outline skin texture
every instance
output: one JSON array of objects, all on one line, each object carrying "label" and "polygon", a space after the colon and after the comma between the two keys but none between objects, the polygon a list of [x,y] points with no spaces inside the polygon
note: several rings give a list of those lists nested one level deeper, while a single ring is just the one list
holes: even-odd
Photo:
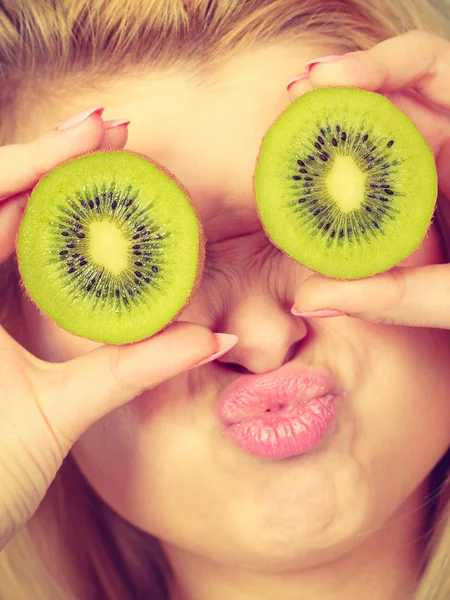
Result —
[{"label": "skin texture", "polygon": [[[173,600],[328,599],[400,600],[408,596],[418,572],[425,512],[421,507],[426,489],[425,477],[448,448],[450,427],[449,382],[450,339],[449,331],[381,325],[345,317],[318,321],[293,317],[289,310],[310,273],[270,246],[257,219],[252,194],[252,177],[259,144],[266,130],[290,101],[284,84],[312,57],[336,53],[335,48],[280,44],[234,60],[206,82],[195,81],[183,72],[132,79],[108,87],[108,93],[73,99],[72,113],[96,102],[106,104],[105,118],[119,115],[130,118],[128,149],[147,154],[171,170],[189,190],[207,236],[205,271],[197,294],[182,317],[216,331],[238,335],[239,343],[217,362],[176,376],[95,423],[75,444],[72,455],[99,495],[128,520],[160,538],[176,572]],[[299,366],[313,364],[333,371],[343,392],[338,418],[329,436],[310,454],[279,462],[267,462],[243,453],[224,437],[215,410],[219,392],[242,373],[265,373],[290,362]],[[42,316],[25,300],[26,346],[40,358],[56,363],[75,358],[97,347],[95,343],[73,337]],[[422,246],[403,267],[443,263],[443,251],[434,226]],[[60,120],[69,116],[67,107],[61,106]],[[35,126],[45,129],[56,124],[50,121]]]}]

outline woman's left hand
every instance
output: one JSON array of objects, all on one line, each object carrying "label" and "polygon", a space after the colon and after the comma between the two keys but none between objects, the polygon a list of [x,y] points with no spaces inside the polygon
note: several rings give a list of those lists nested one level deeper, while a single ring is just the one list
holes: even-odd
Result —
[{"label": "woman's left hand", "polygon": [[[340,57],[327,57],[313,61],[306,66],[310,77],[303,75],[289,84],[289,92],[293,100],[307,91],[320,87],[337,86],[355,87],[377,92],[387,96],[413,120],[429,144],[435,156],[440,189],[450,199],[450,43],[433,34],[422,31],[413,31],[404,35],[387,40],[366,51],[351,52]],[[450,329],[450,264],[439,264],[419,267],[397,267],[383,274],[355,281],[339,281],[316,275],[309,277],[296,293],[295,314],[302,314],[325,309],[372,321],[393,324],[434,327]],[[450,214],[450,206],[444,206]]]}]

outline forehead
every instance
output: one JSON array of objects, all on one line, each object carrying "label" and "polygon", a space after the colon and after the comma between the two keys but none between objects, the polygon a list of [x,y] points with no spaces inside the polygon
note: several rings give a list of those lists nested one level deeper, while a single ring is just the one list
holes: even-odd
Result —
[{"label": "forehead", "polygon": [[234,58],[221,67],[200,77],[182,69],[153,73],[121,82],[109,89],[104,118],[131,118],[128,148],[146,154],[169,169],[189,191],[205,227],[207,238],[214,241],[260,229],[253,202],[252,179],[259,149],[264,134],[276,118],[290,104],[285,84],[292,76],[304,69],[304,65],[313,55],[333,48],[303,43],[286,43],[268,47]]}]

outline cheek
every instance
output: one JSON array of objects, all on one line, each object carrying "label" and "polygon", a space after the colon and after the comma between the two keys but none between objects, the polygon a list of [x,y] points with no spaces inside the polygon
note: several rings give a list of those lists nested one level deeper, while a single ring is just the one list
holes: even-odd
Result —
[{"label": "cheek", "polygon": [[229,489],[223,485],[219,466],[212,456],[216,442],[209,410],[199,408],[200,398],[196,399],[196,407],[189,398],[183,377],[175,378],[149,393],[144,394],[129,405],[104,418],[89,429],[74,446],[71,452],[80,469],[100,496],[122,517],[144,530],[165,540],[172,540],[175,544],[190,545],[190,541],[202,538],[207,539],[217,512],[221,507],[220,497],[229,493]]},{"label": "cheek", "polygon": [[[450,410],[449,395],[450,333],[446,331],[385,326],[356,322],[350,339],[354,350],[358,349],[359,358],[354,354],[351,362],[342,357],[342,370],[347,372],[347,380],[353,378],[354,384],[342,422],[340,455],[336,465],[336,487],[341,498],[341,506],[352,506],[356,515],[362,501],[355,496],[359,486],[366,491],[368,499],[362,530],[378,527],[394,514],[396,520],[414,509],[414,502],[424,502],[420,494],[426,492],[426,478],[448,449],[450,440]],[[409,509],[407,499],[414,495],[415,490],[419,491]],[[350,356],[352,350],[344,345],[341,352]],[[349,465],[353,471],[349,482],[348,475]]]},{"label": "cheek", "polygon": [[[133,515],[134,509],[140,498],[149,498],[148,492],[145,488],[145,482],[151,480],[148,472],[151,470],[151,463],[146,452],[142,452],[141,437],[137,426],[131,412],[126,408],[122,408],[98,421],[75,444],[71,452],[82,472],[94,488],[112,508],[128,519]],[[139,476],[143,460],[146,464],[147,470],[147,476],[143,478]]]},{"label": "cheek", "polygon": [[[421,481],[445,452],[449,444],[450,418],[450,405],[448,401],[450,352],[450,333],[445,331],[368,325],[364,324],[366,331],[365,345],[371,339],[367,354],[371,358],[364,367],[365,375],[355,397],[354,413],[359,415],[357,448],[354,453],[360,457],[361,464],[370,465],[382,485],[386,487],[386,498],[389,503],[389,496],[395,487],[402,493]],[[393,455],[399,458],[393,461]]]}]

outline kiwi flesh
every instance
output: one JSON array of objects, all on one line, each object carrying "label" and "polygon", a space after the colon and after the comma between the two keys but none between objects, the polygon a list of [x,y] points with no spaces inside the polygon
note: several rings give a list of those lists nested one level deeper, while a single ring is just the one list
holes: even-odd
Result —
[{"label": "kiwi flesh", "polygon": [[428,145],[412,121],[396,106],[380,94],[352,88],[322,88],[307,93],[291,104],[272,126],[263,141],[254,177],[255,197],[258,211],[266,232],[275,245],[306,267],[330,277],[345,279],[361,278],[388,270],[413,253],[421,243],[426,234],[433,216],[437,197],[437,177],[434,157]]},{"label": "kiwi flesh", "polygon": [[170,173],[144,156],[126,151],[99,151],[76,158],[59,166],[41,179],[34,189],[28,202],[17,238],[17,259],[24,287],[38,308],[66,330],[75,335],[105,343],[120,344],[135,342],[152,336],[172,322],[188,302],[195,288],[203,266],[203,236],[201,226],[187,193]]}]

